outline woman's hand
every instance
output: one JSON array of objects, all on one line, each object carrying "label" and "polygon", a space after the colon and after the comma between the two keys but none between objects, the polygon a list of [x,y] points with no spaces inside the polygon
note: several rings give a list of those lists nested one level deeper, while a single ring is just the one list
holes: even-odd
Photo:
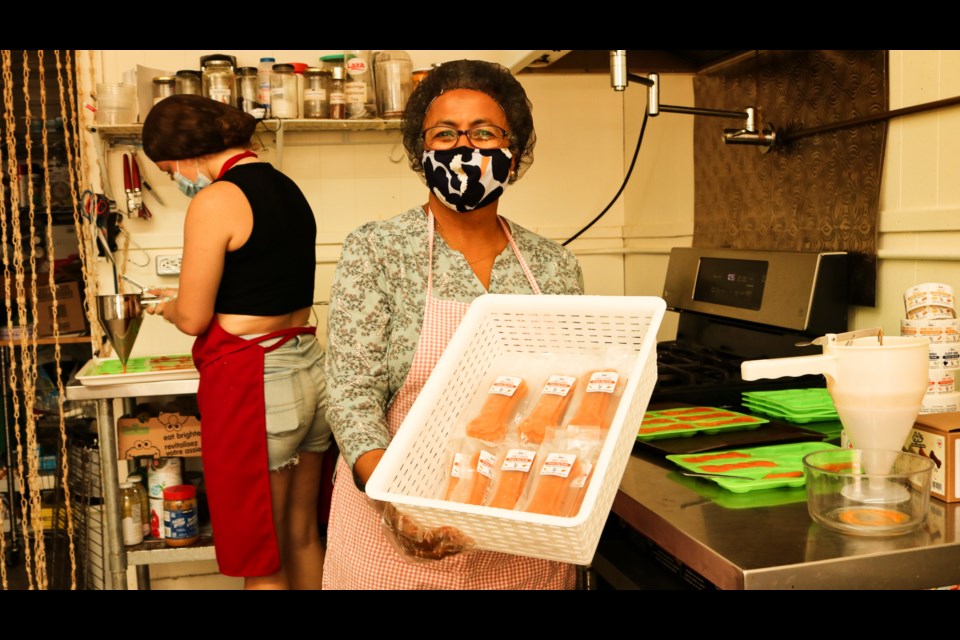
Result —
[{"label": "woman's hand", "polygon": [[463,552],[473,547],[473,541],[454,527],[446,526],[431,529],[420,526],[411,518],[401,513],[390,503],[372,501],[376,509],[381,512],[384,531],[388,539],[405,557],[416,560],[438,560]]},{"label": "woman's hand", "polygon": [[143,307],[149,315],[160,315],[169,322],[173,322],[172,316],[176,305],[174,304],[180,291],[176,288],[165,288],[163,289],[150,289],[145,292],[158,297],[156,302],[144,303]]}]

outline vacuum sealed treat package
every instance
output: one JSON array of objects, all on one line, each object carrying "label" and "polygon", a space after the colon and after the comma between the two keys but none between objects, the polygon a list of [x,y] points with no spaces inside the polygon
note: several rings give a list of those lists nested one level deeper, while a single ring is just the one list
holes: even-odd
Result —
[{"label": "vacuum sealed treat package", "polygon": [[604,429],[596,427],[576,427],[571,425],[565,429],[556,431],[551,439],[545,442],[540,449],[540,463],[534,477],[529,498],[521,509],[528,512],[566,517],[573,516],[578,511],[605,437]]},{"label": "vacuum sealed treat package", "polygon": [[476,438],[464,437],[451,440],[448,447],[448,467],[450,471],[443,499],[460,503],[480,505],[485,498],[499,453],[499,448]]},{"label": "vacuum sealed treat package", "polygon": [[469,437],[481,439],[490,442],[500,442],[506,434],[509,421],[515,417],[519,403],[524,400],[528,392],[528,387],[523,378],[510,375],[499,375],[489,387],[480,412],[466,425],[465,434]]},{"label": "vacuum sealed treat package", "polygon": [[[562,476],[562,483],[552,479],[540,482],[546,492],[551,484],[576,483],[578,488],[584,487],[622,396],[631,360],[628,355],[617,353],[581,356],[578,363],[572,365],[568,355],[546,353],[518,356],[497,366],[495,370],[504,372],[485,382],[469,404],[460,423],[453,428],[446,449],[448,474],[437,496],[448,501],[514,510],[520,503],[530,501],[531,483],[546,467],[548,475]],[[553,512],[570,509],[569,503],[548,508]],[[563,450],[547,450],[542,447],[547,442]],[[571,460],[568,470],[563,467],[567,457]],[[554,453],[554,459],[548,462],[544,457]],[[587,452],[594,460],[584,460]]]},{"label": "vacuum sealed treat package", "polygon": [[488,498],[483,505],[498,508],[512,510],[524,495],[534,470],[538,468],[540,444],[523,443],[519,437],[514,436],[507,439],[494,466]]}]

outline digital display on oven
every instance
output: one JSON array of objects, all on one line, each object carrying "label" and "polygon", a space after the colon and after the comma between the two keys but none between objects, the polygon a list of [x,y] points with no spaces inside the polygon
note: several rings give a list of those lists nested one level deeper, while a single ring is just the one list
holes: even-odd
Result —
[{"label": "digital display on oven", "polygon": [[760,310],[768,266],[768,261],[701,257],[693,298],[698,301],[718,304],[745,309]]}]

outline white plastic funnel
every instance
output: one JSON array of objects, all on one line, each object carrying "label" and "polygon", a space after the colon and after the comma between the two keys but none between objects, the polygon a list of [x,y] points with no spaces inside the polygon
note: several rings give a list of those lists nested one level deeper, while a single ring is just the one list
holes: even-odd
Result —
[{"label": "white plastic funnel", "polygon": [[928,385],[929,341],[925,338],[883,336],[882,343],[874,336],[839,343],[835,339],[824,345],[824,355],[749,361],[742,362],[741,372],[744,380],[815,374],[825,374],[828,388],[842,423],[854,447],[862,449],[882,449],[900,451],[919,413]]}]

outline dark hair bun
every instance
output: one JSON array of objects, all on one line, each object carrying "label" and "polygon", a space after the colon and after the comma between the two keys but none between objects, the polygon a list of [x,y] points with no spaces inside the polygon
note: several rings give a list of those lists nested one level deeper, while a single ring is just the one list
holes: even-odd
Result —
[{"label": "dark hair bun", "polygon": [[165,98],[152,107],[144,122],[142,136],[145,154],[154,162],[198,157],[249,144],[258,122],[255,118],[237,108],[202,96],[181,94]]}]

